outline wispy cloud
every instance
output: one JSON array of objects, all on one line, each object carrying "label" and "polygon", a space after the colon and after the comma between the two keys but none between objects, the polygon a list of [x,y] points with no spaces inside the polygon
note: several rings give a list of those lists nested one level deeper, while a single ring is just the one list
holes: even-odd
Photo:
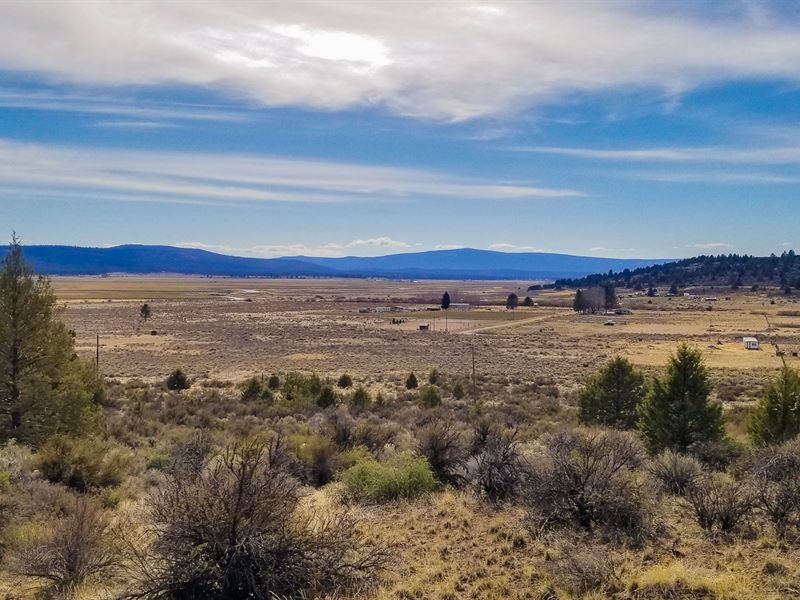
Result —
[{"label": "wispy cloud", "polygon": [[106,123],[137,122],[188,121],[211,121],[234,122],[246,120],[247,116],[241,111],[200,104],[180,103],[159,103],[118,95],[81,93],[45,90],[27,90],[0,88],[0,107],[42,111],[69,112],[97,115],[111,115],[119,117],[127,117],[126,121],[106,121]]},{"label": "wispy cloud", "polygon": [[99,150],[77,147],[64,147],[22,143],[0,138],[0,197],[26,190],[33,194],[52,194],[57,196],[64,192],[95,199],[176,202],[329,202],[366,202],[424,200],[431,198],[467,199],[497,201],[580,197],[581,193],[571,189],[547,188],[459,178],[433,171],[253,155],[117,150]]},{"label": "wispy cloud", "polygon": [[757,148],[705,147],[664,147],[612,149],[542,146],[512,146],[505,149],[514,151],[556,155],[576,158],[625,162],[675,162],[698,163],[739,163],[762,164],[800,164],[800,146],[792,146]]},{"label": "wispy cloud", "polygon": [[213,87],[264,105],[337,109],[380,105],[398,114],[455,121],[516,111],[523,107],[551,102],[564,96],[595,91],[653,88],[677,103],[684,92],[702,84],[743,79],[800,80],[800,28],[795,20],[783,19],[768,12],[731,7],[723,20],[711,10],[699,10],[692,4],[673,4],[665,11],[660,3],[602,2],[495,2],[480,5],[470,1],[412,3],[389,0],[368,5],[356,0],[259,3],[237,2],[153,3],[91,2],[76,6],[70,3],[5,3],[0,6],[0,68],[44,75],[62,81],[92,86],[138,86],[175,85]]},{"label": "wispy cloud", "polygon": [[489,249],[504,252],[544,252],[544,249],[528,245],[520,245],[503,242],[489,244]]},{"label": "wispy cloud", "polygon": [[691,248],[705,250],[714,250],[733,249],[735,246],[731,244],[722,242],[706,242],[704,243],[699,243],[687,245],[688,248]]},{"label": "wispy cloud", "polygon": [[311,246],[304,244],[287,244],[257,245],[240,247],[221,244],[211,244],[200,242],[178,242],[173,245],[180,247],[202,249],[225,254],[242,256],[265,257],[278,257],[302,255],[320,257],[334,257],[343,256],[350,250],[356,249],[361,252],[370,253],[374,251],[400,250],[410,248],[411,244],[384,236],[367,239],[357,239],[342,243],[332,242],[320,245]]}]

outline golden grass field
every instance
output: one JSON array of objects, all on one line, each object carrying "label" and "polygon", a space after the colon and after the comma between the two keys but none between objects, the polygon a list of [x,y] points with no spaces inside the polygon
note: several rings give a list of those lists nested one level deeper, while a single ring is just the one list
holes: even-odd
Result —
[{"label": "golden grass field", "polygon": [[[786,352],[786,361],[800,365],[792,353],[800,350],[800,305],[791,297],[776,296],[772,305],[767,294],[718,292],[720,301],[712,303],[699,299],[657,297],[649,305],[644,297],[621,293],[621,304],[634,310],[631,315],[579,315],[570,310],[571,292],[546,291],[532,296],[540,306],[506,311],[504,301],[510,291],[524,298],[527,285],[521,282],[465,282],[326,279],[236,279],[189,277],[65,277],[52,280],[57,296],[66,303],[65,318],[76,331],[79,351],[89,357],[95,354],[96,333],[100,335],[102,369],[105,375],[120,378],[159,379],[178,366],[194,377],[235,380],[266,371],[306,370],[329,376],[345,371],[373,380],[411,370],[425,372],[434,367],[452,374],[468,374],[474,347],[478,372],[487,376],[499,375],[526,379],[545,375],[568,388],[613,354],[623,354],[644,368],[661,366],[679,341],[687,341],[703,349],[709,366],[721,372],[734,371],[744,375],[777,369],[781,364],[773,343]],[[469,301],[474,308],[465,312],[430,310],[447,289],[455,301]],[[762,342],[761,351],[745,351],[740,338],[755,334]],[[153,316],[146,324],[138,317],[141,303],[149,302]],[[382,306],[401,306],[403,313],[359,312]],[[418,331],[420,323],[429,323],[433,331]],[[406,320],[402,325],[389,324],[393,318]],[[612,318],[614,326],[603,325]]]}]

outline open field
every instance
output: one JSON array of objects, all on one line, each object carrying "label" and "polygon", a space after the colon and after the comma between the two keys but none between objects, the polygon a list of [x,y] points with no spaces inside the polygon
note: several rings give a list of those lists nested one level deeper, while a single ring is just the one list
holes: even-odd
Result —
[{"label": "open field", "polygon": [[[621,353],[644,367],[659,367],[679,341],[687,341],[703,349],[709,365],[718,372],[735,372],[745,376],[781,366],[772,343],[778,343],[789,363],[799,363],[792,353],[800,350],[800,306],[794,299],[778,295],[772,305],[767,294],[740,293],[711,303],[698,299],[656,297],[651,300],[622,293],[621,304],[633,309],[632,315],[576,315],[570,307],[571,292],[545,291],[533,296],[540,306],[505,310],[505,296],[512,291],[524,298],[526,286],[518,282],[456,282],[313,279],[282,280],[173,277],[54,278],[55,293],[66,302],[65,318],[76,331],[79,351],[89,357],[95,354],[96,333],[100,333],[102,371],[109,377],[159,379],[178,366],[185,369],[191,376],[235,380],[270,370],[305,370],[332,376],[346,370],[366,379],[378,380],[414,370],[423,372],[435,367],[447,373],[469,374],[474,347],[479,374],[530,379],[544,375],[570,389],[607,357]],[[432,311],[444,290],[449,290],[454,300],[472,303],[470,311]],[[755,334],[763,343],[760,351],[744,351],[740,337]],[[154,316],[145,324],[140,320],[137,308],[147,300]],[[399,306],[400,312],[377,313],[376,307]],[[429,323],[432,331],[418,331],[421,323]],[[404,323],[391,325],[392,318]]]},{"label": "open field", "polygon": [[[800,304],[790,295],[696,290],[697,297],[647,297],[619,290],[620,304],[632,312],[612,315],[575,314],[570,290],[531,294],[537,306],[506,310],[504,301],[511,291],[525,298],[527,284],[519,282],[277,280],[160,277],[57,278],[52,281],[80,354],[93,359],[97,334],[105,387],[99,428],[76,442],[57,435],[39,447],[0,447],[0,598],[41,598],[47,578],[30,576],[24,561],[48,556],[49,531],[59,532],[80,498],[93,497],[119,563],[107,569],[116,577],[87,576],[84,583],[57,598],[118,598],[137,588],[141,565],[131,561],[131,549],[153,548],[152,507],[189,489],[172,518],[177,527],[186,511],[204,520],[202,535],[231,537],[226,520],[243,497],[228,474],[208,489],[201,489],[220,463],[220,450],[269,439],[271,474],[290,475],[295,506],[290,523],[334,523],[342,511],[355,520],[338,540],[355,545],[367,540],[388,552],[360,585],[301,596],[320,600],[779,600],[800,597],[800,517],[786,536],[752,503],[732,527],[701,526],[686,493],[667,488],[652,468],[661,459],[647,454],[636,433],[577,426],[577,388],[612,355],[627,355],[648,376],[659,375],[680,341],[702,349],[714,386],[712,397],[723,403],[726,433],[729,437],[680,456],[698,469],[692,490],[723,477],[734,492],[728,500],[755,493],[748,416],[765,382],[783,363],[800,366]],[[582,499],[581,484],[592,490],[592,503],[611,499],[613,511],[600,514],[587,527],[569,512],[573,503],[537,521],[539,506],[547,506],[547,495],[538,493],[548,447],[561,436],[586,436],[601,453],[584,462],[583,446],[556,446],[558,455],[576,462],[568,468],[565,489]],[[569,469],[602,468],[605,459],[632,452],[630,464],[574,482]],[[454,302],[470,302],[470,310],[438,311],[438,301],[446,289]],[[170,387],[164,380],[177,367],[189,374],[186,386]],[[750,334],[761,339],[761,350],[744,350],[741,337]],[[138,309],[147,301],[153,313],[145,323]],[[495,491],[508,472],[508,495]],[[189,540],[195,540],[195,518],[188,520]],[[411,370],[418,378],[418,387],[406,385]]]}]

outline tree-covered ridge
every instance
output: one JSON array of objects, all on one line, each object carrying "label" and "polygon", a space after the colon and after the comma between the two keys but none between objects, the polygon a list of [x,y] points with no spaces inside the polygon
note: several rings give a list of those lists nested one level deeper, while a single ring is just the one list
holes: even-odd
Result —
[{"label": "tree-covered ridge", "polygon": [[575,287],[606,286],[611,285],[623,287],[639,287],[646,289],[652,286],[725,285],[735,287],[745,285],[765,285],[800,288],[800,259],[792,249],[778,256],[773,254],[768,257],[732,254],[724,255],[703,255],[667,263],[615,272],[600,273],[577,279],[559,279],[557,285]]}]

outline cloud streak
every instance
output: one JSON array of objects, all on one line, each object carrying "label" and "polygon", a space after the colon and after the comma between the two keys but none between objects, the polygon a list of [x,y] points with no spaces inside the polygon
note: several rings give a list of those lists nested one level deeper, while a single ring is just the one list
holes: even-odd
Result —
[{"label": "cloud streak", "polygon": [[667,11],[659,3],[603,2],[475,2],[413,3],[394,1],[366,4],[357,0],[255,3],[233,0],[228,2],[162,3],[155,2],[29,3],[0,4],[0,68],[38,74],[60,82],[93,86],[144,86],[175,85],[217,88],[259,105],[308,107],[329,110],[378,105],[400,115],[456,121],[504,114],[581,93],[652,89],[673,98],[699,85],[743,79],[800,80],[800,27],[796,21],[760,11],[730,8],[724,19],[687,5],[672,4]]},{"label": "cloud streak", "polygon": [[[0,197],[13,198],[12,194],[50,195],[56,198],[67,193],[77,198],[195,203],[285,203],[289,202],[324,203],[399,201],[435,199],[505,201],[517,201],[544,198],[573,198],[581,196],[580,192],[564,188],[547,188],[463,179],[432,171],[254,155],[96,149],[29,144],[0,138]],[[366,245],[392,242],[388,237],[359,241]]]}]

